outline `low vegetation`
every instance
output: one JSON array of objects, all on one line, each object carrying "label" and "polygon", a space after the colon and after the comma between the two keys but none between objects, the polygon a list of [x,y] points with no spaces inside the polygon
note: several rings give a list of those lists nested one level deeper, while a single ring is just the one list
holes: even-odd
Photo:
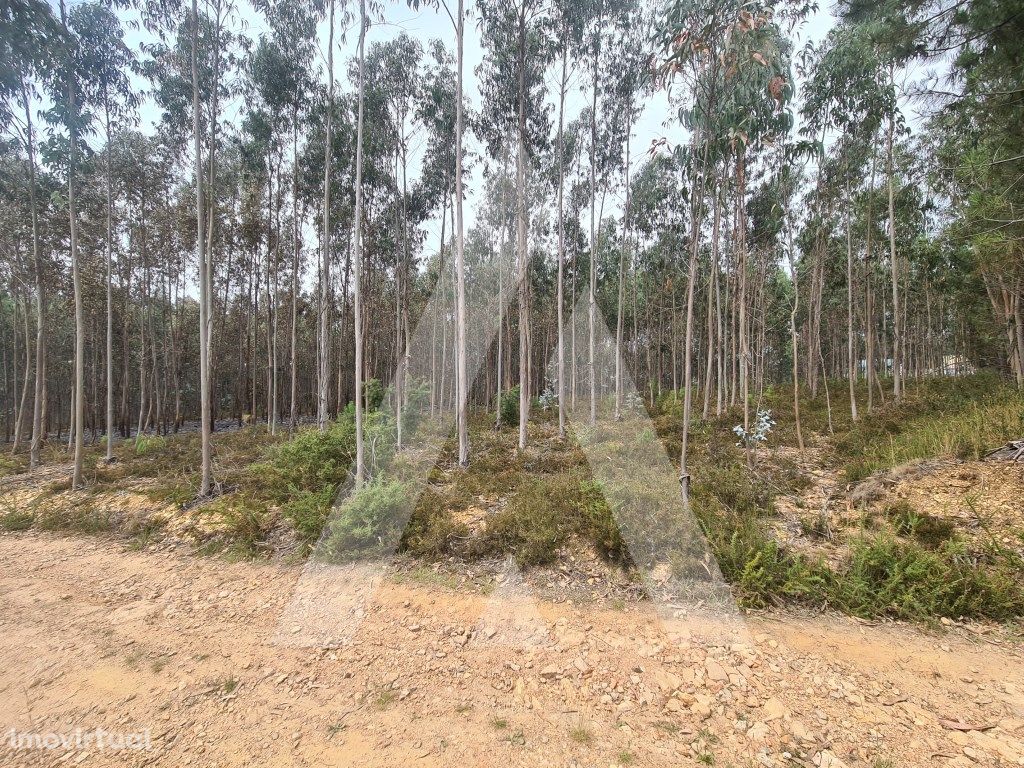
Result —
[{"label": "low vegetation", "polygon": [[[708,551],[741,604],[756,608],[792,603],[836,609],[858,616],[924,620],[969,617],[1003,620],[1024,615],[1024,564],[1016,548],[966,538],[952,520],[899,499],[865,515],[858,530],[834,530],[827,517],[810,510],[799,522],[807,539],[835,543],[844,554],[832,560],[784,546],[771,532],[777,498],[798,495],[811,481],[791,454],[772,449],[796,443],[790,390],[767,390],[760,405],[771,408],[777,425],[751,471],[730,429],[740,415],[735,410],[694,425],[692,519],[659,521],[641,548],[627,534],[656,503],[653,480],[638,469],[620,489],[601,487],[575,440],[559,441],[551,415],[539,408],[531,425],[531,448],[520,454],[513,429],[494,431],[493,415],[478,414],[471,427],[475,459],[466,470],[456,466],[454,445],[447,445],[426,479],[404,474],[400,460],[389,466],[381,449],[373,478],[354,494],[340,494],[349,482],[354,446],[353,414],[346,412],[323,433],[307,426],[290,437],[256,428],[218,434],[220,495],[194,507],[199,474],[198,443],[194,435],[151,437],[119,443],[112,465],[90,455],[87,491],[70,492],[66,481],[55,481],[30,506],[0,509],[0,527],[9,532],[35,528],[90,533],[120,531],[145,546],[163,536],[164,521],[154,516],[123,519],[106,511],[102,497],[122,487],[138,488],[154,502],[188,510],[211,525],[200,538],[201,551],[252,557],[275,552],[282,530],[296,553],[339,558],[376,556],[397,550],[427,563],[513,559],[522,568],[558,564],[567,552],[589,550],[627,573],[650,553],[667,557],[678,578],[699,578]],[[837,386],[829,414],[822,398],[801,403],[805,439],[815,441],[823,461],[851,486],[872,471],[883,471],[909,459],[978,457],[1024,431],[1024,398],[992,377],[980,376],[925,382],[911,388],[899,405],[886,403],[854,425]],[[659,436],[673,458],[678,451],[679,408],[673,392],[655,402],[653,414]],[[368,415],[367,430],[375,446],[394,444],[394,425],[378,410]],[[516,422],[511,392],[502,405]],[[12,478],[20,468],[7,463],[3,471]],[[655,439],[654,434],[633,436],[638,443]]]}]

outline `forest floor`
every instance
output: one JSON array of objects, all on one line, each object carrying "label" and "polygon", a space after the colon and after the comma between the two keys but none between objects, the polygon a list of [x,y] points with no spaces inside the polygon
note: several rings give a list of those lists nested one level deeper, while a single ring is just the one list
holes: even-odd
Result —
[{"label": "forest floor", "polygon": [[188,766],[615,766],[989,766],[1024,765],[1024,644],[1001,629],[977,625],[946,626],[934,631],[906,625],[782,611],[746,617],[747,638],[724,645],[667,634],[647,604],[537,602],[547,632],[526,644],[488,626],[488,596],[404,578],[385,579],[354,636],[337,648],[298,648],[279,641],[279,622],[302,568],[278,562],[226,562],[168,551],[138,552],[106,539],[65,538],[49,533],[23,532],[0,535],[0,664],[0,723],[20,733],[64,733],[101,728],[112,734],[149,733],[149,750],[17,749],[6,731],[0,750],[2,765]]},{"label": "forest floor", "polygon": [[[7,728],[0,764],[193,765],[636,765],[813,766],[1024,765],[1024,462],[985,461],[984,454],[1024,432],[1022,395],[979,378],[922,383],[898,405],[886,404],[853,425],[837,391],[829,413],[821,397],[802,401],[805,448],[798,451],[790,390],[766,395],[777,425],[750,472],[731,432],[737,411],[696,423],[692,463],[694,512],[741,613],[740,628],[662,623],[577,445],[559,440],[550,413],[537,412],[526,453],[516,451],[514,429],[493,430],[487,418],[473,425],[474,462],[460,470],[449,445],[430,474],[399,547],[342,640],[302,647],[307,629],[290,612],[351,458],[351,425],[342,419],[323,436],[308,428],[291,438],[251,428],[215,435],[217,496],[196,502],[198,440],[191,434],[118,443],[116,463],[104,464],[98,445],[86,456],[86,489],[70,491],[71,464],[57,447],[48,450],[45,467],[26,473],[19,456],[0,467],[0,660],[7,671],[0,686],[0,725]],[[23,750],[9,745],[14,732],[68,733],[79,727],[128,734],[149,728],[152,750],[114,752],[90,748]],[[678,452],[678,401],[670,395],[648,408],[669,455]],[[406,488],[387,479],[369,485],[358,511],[385,509]]]}]

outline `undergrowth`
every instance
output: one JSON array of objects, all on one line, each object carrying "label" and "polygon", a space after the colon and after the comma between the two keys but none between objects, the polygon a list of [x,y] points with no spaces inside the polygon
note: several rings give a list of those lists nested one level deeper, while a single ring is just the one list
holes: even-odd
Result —
[{"label": "undergrowth", "polygon": [[[660,440],[672,461],[679,461],[682,396],[665,392],[649,407],[656,428],[608,444],[631,468],[611,486],[595,481],[583,452],[574,439],[558,440],[553,414],[537,411],[531,419],[528,449],[517,449],[518,390],[510,390],[499,403],[501,429],[495,429],[494,414],[476,413],[471,420],[472,463],[464,468],[457,466],[455,440],[448,441],[433,467],[420,476],[389,464],[396,425],[378,410],[366,414],[369,480],[353,493],[341,494],[350,485],[355,443],[353,412],[347,409],[322,433],[313,426],[271,436],[262,426],[214,436],[219,496],[197,508],[219,531],[204,548],[243,557],[267,555],[274,530],[285,526],[308,554],[319,538],[317,557],[348,559],[402,552],[428,561],[514,558],[520,567],[552,565],[576,546],[595,551],[612,565],[628,568],[668,562],[677,577],[693,581],[713,579],[716,567],[744,606],[761,607],[792,603],[837,609],[858,616],[922,620],[969,617],[1003,620],[1024,615],[1024,565],[1013,549],[966,544],[951,521],[897,501],[846,542],[846,554],[830,563],[789,549],[774,538],[771,526],[777,496],[801,492],[811,480],[794,458],[759,453],[751,470],[731,428],[742,420],[742,409],[733,403],[719,415],[712,400],[708,419],[700,418],[701,398],[696,398],[689,457],[692,514],[663,514],[665,494],[679,491],[658,486],[665,472],[627,461]],[[862,418],[851,422],[846,382],[830,382],[830,412],[823,395],[800,394],[804,436],[850,482],[910,460],[942,456],[975,458],[1024,433],[1024,396],[996,377],[982,375],[911,383],[900,403],[889,400],[866,413],[863,383],[856,388]],[[91,453],[86,472],[90,493],[115,490],[131,479],[146,478],[145,494],[170,505],[192,504],[199,486],[199,441],[195,434],[119,442],[116,462],[107,466]],[[0,509],[0,529],[15,531],[32,527],[91,532],[110,530],[114,522],[86,497],[54,517],[43,500],[33,509]],[[770,410],[776,423],[766,447],[797,445],[791,388],[766,388],[750,405]],[[139,520],[130,534],[143,543],[162,535],[162,522]],[[833,541],[829,526],[808,516],[804,533]],[[15,471],[18,459],[4,461],[0,473]],[[373,386],[374,401],[386,397]]]}]

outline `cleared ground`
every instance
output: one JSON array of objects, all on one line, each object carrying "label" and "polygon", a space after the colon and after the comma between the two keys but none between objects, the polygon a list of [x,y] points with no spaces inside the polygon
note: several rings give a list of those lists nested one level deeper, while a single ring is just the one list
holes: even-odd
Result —
[{"label": "cleared ground", "polygon": [[749,641],[723,648],[703,641],[669,641],[648,606],[537,602],[544,629],[527,643],[493,626],[495,596],[457,592],[410,577],[386,579],[350,644],[331,649],[289,647],[272,642],[302,568],[278,563],[232,563],[168,551],[136,552],[109,538],[58,537],[47,533],[17,532],[0,535],[0,722],[19,731],[73,732],[77,727],[127,733],[150,729],[151,751],[17,750],[0,743],[0,765],[388,766],[795,765],[833,766],[1024,765],[1024,644],[1004,631],[980,626],[945,626],[933,632],[902,625],[783,613],[748,617]]}]

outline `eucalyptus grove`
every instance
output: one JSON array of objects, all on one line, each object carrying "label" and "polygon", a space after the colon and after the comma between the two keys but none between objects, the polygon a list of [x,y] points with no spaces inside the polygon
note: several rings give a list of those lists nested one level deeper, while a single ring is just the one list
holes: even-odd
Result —
[{"label": "eucalyptus grove", "polygon": [[[519,451],[527,451],[532,408],[556,406],[560,437],[576,422],[623,414],[630,379],[648,402],[679,398],[681,492],[689,496],[691,435],[696,425],[727,414],[749,435],[768,386],[787,383],[797,411],[803,398],[842,398],[852,420],[902,394],[910,379],[992,367],[1024,385],[1024,272],[1021,187],[1020,18],[1009,1],[970,2],[953,14],[936,1],[843,3],[827,33],[807,41],[815,8],[798,3],[719,0],[407,3],[444,20],[442,39],[428,40],[381,23],[394,10],[376,3],[203,0],[63,5],[26,0],[0,12],[0,120],[2,160],[0,298],[5,436],[33,468],[65,441],[75,450],[75,486],[85,482],[83,451],[103,438],[108,461],[116,438],[196,428],[203,436],[201,497],[219,490],[211,434],[229,425],[295,433],[307,419],[326,432],[335,418],[354,420],[357,482],[372,480],[365,424],[385,396],[402,414],[422,397],[433,412],[454,411],[460,465],[471,461],[470,426],[476,413],[494,412],[499,430],[517,423]],[[496,336],[474,381],[466,350],[477,341],[466,305],[481,265],[500,264],[510,254],[515,274],[497,273]],[[597,370],[600,318],[614,325],[614,370]],[[431,317],[425,336],[414,333],[434,292],[454,308]],[[431,349],[412,349],[413,339],[428,337]],[[399,417],[398,443],[412,439]],[[748,466],[758,458],[746,440]]]}]

